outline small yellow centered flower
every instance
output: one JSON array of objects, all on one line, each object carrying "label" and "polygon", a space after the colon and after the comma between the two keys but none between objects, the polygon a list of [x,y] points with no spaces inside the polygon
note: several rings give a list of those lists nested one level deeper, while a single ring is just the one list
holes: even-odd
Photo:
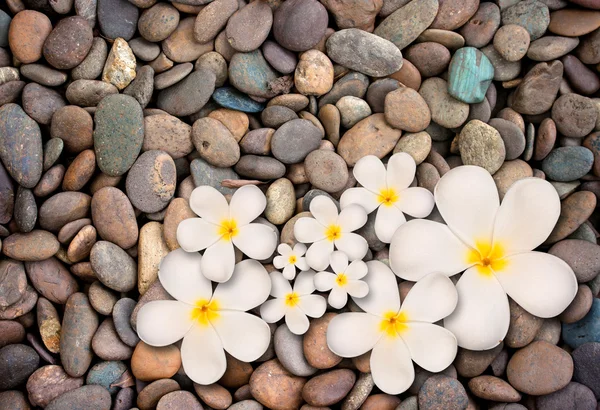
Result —
[{"label": "small yellow centered flower", "polygon": [[397,192],[392,188],[384,188],[379,191],[378,198],[379,203],[380,203],[386,206],[391,206],[399,200],[399,196]]},{"label": "small yellow centered flower", "polygon": [[200,325],[207,326],[210,322],[215,320],[219,318],[219,303],[215,300],[209,301],[204,299],[196,301],[194,308],[191,313],[192,320],[197,321]]},{"label": "small yellow centered flower", "polygon": [[288,307],[292,307],[296,306],[299,302],[299,296],[296,292],[292,292],[285,295],[285,303]]},{"label": "small yellow centered flower", "polygon": [[345,286],[348,282],[348,278],[346,274],[344,273],[341,273],[337,274],[337,277],[335,281],[336,281],[337,285],[341,286]]},{"label": "small yellow centered flower", "polygon": [[491,275],[495,272],[500,272],[507,266],[508,260],[504,258],[505,256],[504,246],[500,243],[494,243],[493,245],[488,241],[476,241],[476,249],[470,249],[467,253],[467,259],[468,263],[476,265],[479,273],[482,275],[487,276]]},{"label": "small yellow centered flower", "polygon": [[219,226],[218,232],[221,237],[225,240],[229,241],[239,233],[239,229],[237,223],[235,219],[230,219],[228,220],[223,220]]},{"label": "small yellow centered flower", "polygon": [[325,233],[326,239],[332,242],[341,238],[342,235],[341,226],[332,224],[333,225],[330,225],[326,228]]},{"label": "small yellow centered flower", "polygon": [[380,330],[385,333],[389,337],[396,337],[409,329],[408,323],[408,315],[404,312],[399,312],[389,311],[384,314],[384,319],[380,323]]},{"label": "small yellow centered flower", "polygon": [[289,264],[294,264],[297,262],[297,258],[296,255],[290,255],[288,260]]}]

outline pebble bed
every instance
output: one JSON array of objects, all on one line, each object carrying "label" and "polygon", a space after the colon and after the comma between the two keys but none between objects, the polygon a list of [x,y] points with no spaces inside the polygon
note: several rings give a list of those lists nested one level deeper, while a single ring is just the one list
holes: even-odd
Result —
[{"label": "pebble bed", "polygon": [[[0,10],[0,410],[45,409],[125,410],[209,409],[476,410],[600,410],[600,211],[600,76],[600,1],[596,0],[326,0],[179,0],[2,0]],[[460,164],[478,165],[491,173],[502,198],[514,181],[531,176],[550,180],[562,200],[561,217],[542,249],[564,260],[574,271],[580,286],[574,301],[559,317],[541,320],[510,301],[510,328],[503,343],[490,351],[460,350],[453,364],[437,375],[418,368],[410,390],[397,397],[379,392],[369,372],[369,354],[344,361],[327,348],[326,325],[340,312],[332,310],[312,322],[305,336],[293,335],[284,324],[272,325],[272,345],[259,361],[247,364],[227,356],[228,369],[220,382],[206,387],[195,384],[183,373],[178,345],[156,348],[139,341],[135,330],[137,312],[146,302],[171,298],[157,280],[158,263],[169,251],[179,248],[175,234],[180,221],[194,216],[187,202],[194,187],[209,184],[227,196],[244,184],[256,184],[266,192],[267,206],[262,222],[276,226],[282,243],[294,244],[293,225],[319,194],[338,200],[343,191],[356,185],[351,169],[360,158],[371,154],[383,159],[396,152],[410,153],[418,165],[414,185],[433,190],[442,175]],[[366,258],[387,261],[389,248],[374,235],[374,214],[359,232],[371,247]],[[405,295],[413,283],[400,281],[399,294]],[[428,219],[442,221],[436,211]]]}]

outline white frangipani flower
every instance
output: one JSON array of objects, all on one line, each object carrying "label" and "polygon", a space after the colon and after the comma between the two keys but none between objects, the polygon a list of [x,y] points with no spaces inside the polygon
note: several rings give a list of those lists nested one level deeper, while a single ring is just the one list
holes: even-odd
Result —
[{"label": "white frangipani flower", "polygon": [[359,312],[341,313],[330,322],[327,331],[327,340],[329,348],[336,354],[343,357],[356,357],[371,350],[370,366],[373,379],[378,388],[389,394],[399,394],[407,390],[413,382],[415,378],[413,361],[423,368],[431,372],[440,372],[451,364],[457,354],[457,342],[453,334],[443,327],[432,324],[447,316],[455,309],[457,302],[456,288],[447,276],[440,274],[432,274],[425,277],[414,285],[401,306],[398,286],[394,275],[386,265],[378,261],[367,262],[368,273],[365,279],[370,289],[366,297],[352,300],[366,313]]},{"label": "white frangipani flower", "polygon": [[460,166],[446,173],[440,180],[435,189],[435,200],[440,213],[447,225],[425,220],[413,220],[400,227],[392,239],[389,258],[392,269],[400,277],[414,281],[431,272],[440,272],[450,276],[466,270],[457,283],[459,301],[456,311],[443,321],[445,326],[457,336],[459,346],[472,350],[484,350],[493,348],[501,342],[507,334],[510,316],[507,295],[532,315],[544,318],[556,317],[571,303],[577,291],[577,280],[572,270],[564,261],[550,254],[532,251],[546,240],[559,218],[561,207],[559,196],[551,184],[539,178],[525,178],[514,183],[505,195],[501,205],[494,180],[485,169],[473,166]]},{"label": "white frangipani flower", "polygon": [[299,273],[292,288],[290,284],[279,271],[274,271],[269,274],[270,276],[272,285],[270,294],[275,298],[264,302],[260,308],[261,317],[268,323],[274,323],[280,320],[285,316],[285,322],[292,333],[299,335],[305,334],[309,327],[309,320],[307,316],[314,318],[319,318],[325,313],[327,304],[323,296],[311,294],[315,291],[314,280],[315,272],[310,270]]},{"label": "white frangipani flower", "polygon": [[306,254],[306,259],[310,267],[319,271],[325,270],[329,264],[329,258],[335,247],[346,254],[350,260],[362,259],[368,251],[367,241],[361,236],[352,232],[363,226],[367,220],[367,215],[364,209],[359,205],[353,204],[346,207],[338,214],[337,207],[329,197],[320,194],[312,200],[309,207],[314,218],[306,217],[298,219],[294,226],[294,236],[301,243],[312,243]]},{"label": "white frangipani flower", "polygon": [[219,380],[225,372],[227,364],[224,351],[243,362],[253,362],[267,350],[271,337],[269,326],[260,318],[245,312],[258,306],[267,299],[271,288],[271,282],[265,269],[259,262],[252,260],[244,260],[236,265],[233,274],[228,282],[219,284],[213,292],[211,282],[201,273],[202,257],[198,252],[188,253],[180,248],[169,253],[160,264],[159,279],[166,291],[177,300],[150,301],[140,309],[137,319],[137,331],[141,340],[152,346],[167,346],[183,338],[181,349],[182,364],[186,373],[194,382],[204,385],[211,384]]},{"label": "white frangipani flower", "polygon": [[361,280],[367,273],[367,264],[361,260],[356,260],[349,264],[347,255],[339,251],[334,251],[330,257],[330,266],[334,273],[323,271],[316,274],[314,279],[316,289],[322,292],[330,291],[328,299],[329,305],[337,309],[341,309],[346,305],[348,295],[357,298],[363,298],[368,294],[369,290],[368,286],[365,281]]},{"label": "white frangipani flower", "polygon": [[235,259],[234,246],[252,259],[262,260],[271,256],[277,245],[277,235],[270,226],[258,223],[252,223],[264,210],[266,206],[266,198],[262,191],[254,185],[248,185],[240,188],[234,193],[229,204],[224,196],[214,188],[209,186],[200,186],[193,190],[190,199],[190,207],[201,218],[192,218],[182,221],[179,225],[177,231],[177,240],[182,249],[188,252],[195,252],[206,249],[203,256],[201,269],[204,275],[209,279],[216,282],[227,282],[234,271]]},{"label": "white frangipani flower", "polygon": [[353,174],[362,187],[348,189],[341,195],[340,202],[342,209],[346,208],[349,204],[360,204],[369,214],[377,209],[377,213],[375,221],[375,233],[381,242],[390,243],[392,236],[398,227],[407,222],[404,213],[416,218],[424,218],[432,212],[434,205],[433,195],[427,189],[420,187],[410,187],[416,173],[416,164],[413,158],[407,153],[397,153],[390,158],[386,168],[380,159],[372,155],[365,156],[358,161],[353,170]]},{"label": "white frangipani flower", "polygon": [[305,257],[303,257],[307,249],[305,245],[301,243],[296,244],[293,249],[288,244],[282,243],[277,248],[279,255],[274,258],[273,265],[278,269],[283,269],[282,273],[285,279],[292,280],[296,277],[296,266],[302,271],[307,271],[309,267]]}]

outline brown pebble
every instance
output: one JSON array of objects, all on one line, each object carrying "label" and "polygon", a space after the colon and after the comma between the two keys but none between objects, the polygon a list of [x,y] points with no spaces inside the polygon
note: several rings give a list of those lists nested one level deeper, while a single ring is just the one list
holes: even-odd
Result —
[{"label": "brown pebble", "polygon": [[63,190],[68,191],[80,191],[89,181],[92,177],[94,173],[96,165],[96,159],[94,150],[88,149],[79,154],[73,161],[65,173],[63,181]]},{"label": "brown pebble", "polygon": [[2,251],[7,257],[22,261],[41,261],[49,258],[55,254],[59,250],[60,244],[53,234],[44,230],[34,230],[28,233],[16,233],[11,235],[4,240],[2,244]]},{"label": "brown pebble", "polygon": [[169,378],[176,374],[181,365],[181,357],[179,349],[173,345],[162,347],[156,347],[150,346],[143,342],[139,342],[134,351],[131,360],[131,368],[134,375],[137,379],[144,381],[150,381]]},{"label": "brown pebble", "polygon": [[263,405],[268,408],[284,410],[295,410],[299,408],[302,402],[302,390],[306,382],[305,378],[294,376],[282,367],[279,360],[275,359],[265,362],[256,368],[250,379],[250,391],[252,396]]},{"label": "brown pebble", "polygon": [[219,410],[224,410],[228,408],[232,403],[232,397],[230,393],[223,387],[218,384],[205,385],[201,385],[194,383],[194,389],[202,401],[212,408]]},{"label": "brown pebble", "polygon": [[337,403],[343,399],[350,391],[356,380],[356,377],[353,371],[346,369],[337,369],[311,378],[303,387],[302,396],[307,403],[313,406],[329,406]]},{"label": "brown pebble", "polygon": [[16,14],[11,21],[8,33],[8,38],[10,47],[13,54],[20,62],[26,64],[35,62],[42,57],[43,45],[52,30],[52,25],[50,20],[46,15],[34,10],[25,10]]},{"label": "brown pebble", "polygon": [[338,315],[335,313],[327,313],[320,318],[312,320],[309,328],[304,336],[303,343],[304,353],[308,363],[312,366],[318,369],[328,369],[333,367],[340,363],[342,358],[334,353],[327,347],[326,334],[327,327],[333,318]]},{"label": "brown pebble", "polygon": [[73,239],[70,244],[67,251],[67,255],[70,261],[74,263],[82,260],[88,257],[91,250],[96,241],[96,230],[92,225],[87,225],[81,229]]},{"label": "brown pebble", "polygon": [[149,384],[140,391],[137,398],[137,405],[140,410],[153,410],[157,405],[160,399],[167,394],[171,392],[181,390],[180,385],[175,380],[169,379],[160,379]]},{"label": "brown pebble", "polygon": [[91,201],[92,219],[100,237],[105,240],[110,241],[118,245],[123,249],[127,249],[135,245],[138,239],[138,226],[135,213],[130,201],[124,193],[117,188],[109,187],[105,187],[96,192]]}]

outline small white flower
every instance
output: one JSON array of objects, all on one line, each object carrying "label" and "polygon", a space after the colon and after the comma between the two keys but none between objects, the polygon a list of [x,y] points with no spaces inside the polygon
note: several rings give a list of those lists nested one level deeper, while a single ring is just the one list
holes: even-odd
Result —
[{"label": "small white flower", "polygon": [[356,260],[349,264],[347,255],[339,251],[334,251],[330,257],[330,263],[333,273],[325,271],[320,272],[315,275],[315,285],[316,289],[322,292],[331,291],[328,298],[329,305],[337,309],[341,309],[346,305],[348,294],[354,298],[363,298],[368,294],[369,290],[368,285],[362,279],[367,273],[367,265],[361,260]]},{"label": "small white flower", "polygon": [[296,275],[296,267],[303,271],[305,271],[309,269],[306,259],[303,255],[305,254],[307,249],[305,245],[301,243],[296,244],[293,249],[288,245],[282,242],[277,249],[280,255],[275,257],[272,264],[278,269],[283,269],[282,273],[285,279],[290,280],[294,279]]},{"label": "small white flower", "polygon": [[456,335],[459,346],[472,350],[485,350],[493,348],[503,340],[508,331],[510,315],[507,295],[531,314],[544,318],[556,317],[571,303],[577,291],[577,280],[572,270],[564,261],[550,254],[532,251],[546,240],[559,218],[561,207],[559,196],[551,184],[539,178],[525,178],[514,183],[505,195],[501,205],[494,180],[485,169],[473,166],[460,166],[446,173],[437,184],[434,195],[437,206],[447,225],[425,220],[413,220],[400,227],[392,239],[389,257],[391,267],[398,276],[413,281],[418,280],[429,272],[440,272],[449,276],[465,271],[457,284],[459,299],[458,308],[444,321],[444,325]]},{"label": "small white flower", "polygon": [[286,280],[280,272],[274,271],[270,273],[271,283],[271,295],[275,298],[264,302],[260,309],[261,317],[268,323],[274,323],[280,320],[285,316],[285,322],[292,333],[299,335],[305,334],[309,327],[309,321],[307,316],[314,318],[319,318],[325,313],[327,304],[323,296],[311,294],[315,291],[314,281],[315,271],[308,270],[299,273],[295,281],[293,290],[288,280]]},{"label": "small white flower", "polygon": [[368,251],[367,241],[359,235],[352,232],[363,226],[367,220],[367,215],[364,209],[359,205],[354,204],[346,207],[338,214],[337,207],[329,197],[322,195],[314,198],[310,204],[310,211],[314,218],[306,217],[301,218],[294,224],[294,236],[301,243],[312,243],[306,254],[306,259],[310,267],[319,271],[325,270],[329,263],[329,258],[335,247],[346,254],[350,260],[362,259]]},{"label": "small white flower", "polygon": [[141,340],[152,346],[167,346],[183,338],[181,349],[182,364],[186,373],[194,382],[204,385],[211,384],[219,380],[225,372],[227,365],[225,351],[242,362],[253,362],[267,350],[271,337],[269,326],[260,318],[245,312],[258,306],[267,299],[271,288],[271,282],[265,269],[259,262],[252,260],[245,260],[237,264],[229,281],[218,285],[213,294],[211,282],[201,273],[202,257],[199,253],[188,253],[181,249],[177,249],[166,256],[161,262],[159,272],[159,280],[167,292],[177,300],[150,301],[140,309],[137,319],[137,331]]},{"label": "small white flower", "polygon": [[349,204],[360,204],[369,214],[377,209],[377,213],[375,221],[375,233],[381,242],[390,243],[392,236],[398,227],[406,222],[405,213],[416,218],[424,218],[432,212],[434,205],[433,195],[427,189],[419,187],[409,187],[415,177],[416,167],[414,159],[408,153],[397,153],[390,158],[387,164],[387,171],[381,160],[375,156],[369,155],[362,158],[357,162],[353,170],[353,174],[362,187],[348,189],[341,195],[340,202],[342,209],[346,208]]},{"label": "small white flower", "polygon": [[260,189],[252,185],[248,185],[240,188],[234,193],[229,204],[224,196],[214,188],[209,186],[200,186],[193,190],[190,199],[190,207],[200,218],[186,219],[179,224],[177,231],[177,239],[182,249],[188,252],[195,252],[206,249],[203,256],[201,269],[204,275],[209,279],[216,282],[227,282],[234,271],[235,259],[234,246],[252,259],[262,260],[271,256],[277,245],[277,235],[270,226],[258,223],[250,223],[263,212],[266,206],[266,198]]},{"label": "small white flower", "polygon": [[399,394],[407,390],[413,382],[415,378],[413,361],[423,368],[431,372],[439,372],[451,364],[457,354],[457,342],[455,336],[448,330],[433,324],[447,316],[455,309],[457,302],[457,292],[452,282],[447,276],[439,274],[428,275],[414,285],[401,307],[398,286],[394,275],[386,265],[378,261],[367,262],[368,273],[365,279],[370,289],[366,297],[352,300],[366,313],[359,312],[341,313],[330,322],[327,331],[327,340],[330,350],[342,357],[355,357],[372,350],[370,358],[370,366],[373,379],[378,388],[389,394]]}]

